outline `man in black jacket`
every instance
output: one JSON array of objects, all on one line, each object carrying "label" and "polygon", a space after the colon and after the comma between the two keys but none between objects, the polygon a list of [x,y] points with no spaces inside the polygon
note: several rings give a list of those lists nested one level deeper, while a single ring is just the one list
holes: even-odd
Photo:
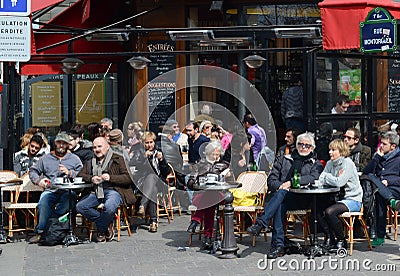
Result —
[{"label": "man in black jacket", "polygon": [[69,148],[70,149],[72,153],[76,154],[80,159],[82,163],[84,163],[88,160],[92,159],[93,157],[93,146],[92,142],[83,139],[84,134],[84,130],[82,126],[80,125],[75,125],[69,132],[70,139]]},{"label": "man in black jacket", "polygon": [[353,159],[352,160],[355,164],[357,168],[357,171],[361,172],[365,167],[371,159],[371,150],[368,146],[362,145],[360,141],[361,137],[361,134],[359,129],[355,128],[348,128],[344,136],[344,141],[349,147],[351,151],[349,158]]}]

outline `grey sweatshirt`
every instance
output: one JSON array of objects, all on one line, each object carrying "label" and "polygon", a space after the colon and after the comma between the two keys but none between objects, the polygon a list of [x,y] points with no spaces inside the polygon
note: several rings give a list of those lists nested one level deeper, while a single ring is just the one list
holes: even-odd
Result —
[{"label": "grey sweatshirt", "polygon": [[[356,167],[353,161],[349,158],[339,157],[338,159],[333,161],[331,160],[328,161],[324,170],[321,174],[319,178],[320,183],[330,186],[337,187],[345,187],[345,194],[344,199],[349,199],[357,201],[362,202],[363,191],[360,183],[359,178]],[[339,177],[338,174],[341,169],[343,169],[343,172]]]}]

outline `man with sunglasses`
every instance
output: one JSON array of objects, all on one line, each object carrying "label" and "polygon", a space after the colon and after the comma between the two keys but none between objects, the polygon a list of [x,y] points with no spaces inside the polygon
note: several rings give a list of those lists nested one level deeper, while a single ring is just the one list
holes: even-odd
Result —
[{"label": "man with sunglasses", "polygon": [[29,143],[27,148],[15,153],[13,165],[14,170],[20,177],[30,170],[28,169],[32,166],[45,154],[45,150],[41,151],[42,147],[43,147],[44,141],[40,135],[33,135]]},{"label": "man with sunglasses", "polygon": [[362,171],[366,166],[371,159],[371,150],[368,146],[362,145],[360,141],[361,137],[361,134],[359,129],[355,128],[349,128],[343,136],[344,141],[349,147],[351,152],[349,158],[355,163],[358,172],[362,172]]}]

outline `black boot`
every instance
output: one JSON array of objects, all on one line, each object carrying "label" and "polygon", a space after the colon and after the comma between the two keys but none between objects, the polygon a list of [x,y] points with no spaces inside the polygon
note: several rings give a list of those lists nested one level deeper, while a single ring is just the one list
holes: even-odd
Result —
[{"label": "black boot", "polygon": [[335,236],[332,232],[328,231],[327,235],[325,232],[325,239],[323,245],[327,250],[328,248],[328,250],[334,246],[335,246],[336,243]]},{"label": "black boot", "polygon": [[347,251],[347,244],[346,240],[338,240],[336,246],[336,247],[338,250],[342,248],[346,249]]},{"label": "black boot", "polygon": [[191,220],[191,222],[187,230],[187,232],[190,232],[195,233],[196,229],[196,228],[199,224],[197,221],[193,220]]},{"label": "black boot", "polygon": [[212,247],[212,242],[210,237],[205,237],[203,244],[201,249],[204,250],[212,250],[213,246]]}]

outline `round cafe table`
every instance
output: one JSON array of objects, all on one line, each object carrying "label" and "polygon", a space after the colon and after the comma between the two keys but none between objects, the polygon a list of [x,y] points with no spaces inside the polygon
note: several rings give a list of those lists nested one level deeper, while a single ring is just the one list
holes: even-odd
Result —
[{"label": "round cafe table", "polygon": [[239,248],[238,248],[234,234],[234,222],[233,224],[234,209],[232,206],[233,196],[229,189],[233,188],[237,188],[242,185],[239,183],[233,183],[219,182],[213,181],[215,182],[207,182],[201,185],[197,185],[194,187],[198,190],[211,191],[221,192],[225,194],[223,199],[225,204],[224,211],[224,220],[223,239],[221,236],[219,226],[219,203],[217,203],[217,221],[215,229],[216,233],[214,242],[213,243],[213,249],[210,253],[215,253],[219,250],[221,254],[217,256],[222,259],[232,259],[238,257],[237,252]]},{"label": "round cafe table", "polygon": [[301,194],[306,194],[311,195],[313,199],[312,202],[312,211],[314,215],[313,217],[314,221],[314,229],[313,240],[311,245],[309,249],[305,251],[305,255],[309,256],[311,259],[317,256],[321,256],[327,253],[326,249],[318,243],[317,234],[317,229],[318,225],[317,216],[316,212],[317,210],[316,204],[318,196],[324,195],[326,194],[339,192],[341,188],[326,186],[316,187],[310,186],[312,187],[303,187],[296,189],[291,188],[289,191],[294,193]]},{"label": "round cafe table", "polygon": [[63,242],[65,246],[75,245],[79,243],[79,241],[78,237],[73,234],[72,221],[73,206],[72,199],[72,190],[74,190],[92,187],[94,185],[90,183],[78,182],[75,182],[71,183],[65,183],[55,184],[53,185],[59,189],[67,189],[69,193],[69,210],[68,223],[69,231]]}]

